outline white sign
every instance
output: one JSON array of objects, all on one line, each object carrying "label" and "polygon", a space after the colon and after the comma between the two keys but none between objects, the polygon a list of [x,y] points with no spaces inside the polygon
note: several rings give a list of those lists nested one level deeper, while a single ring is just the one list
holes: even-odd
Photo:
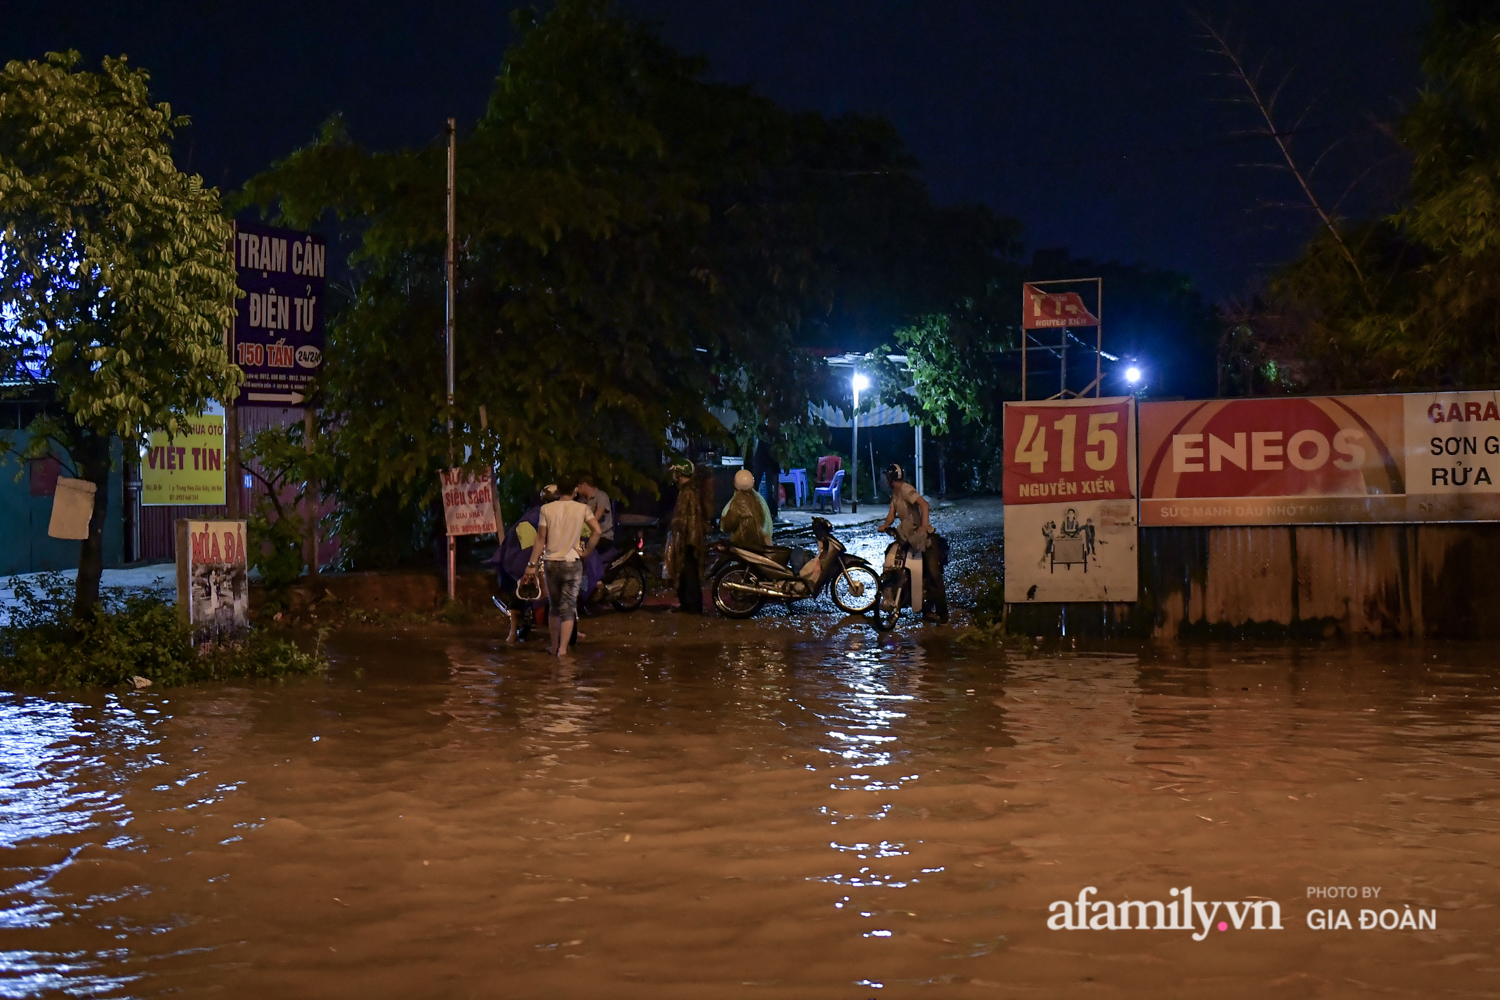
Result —
[{"label": "white sign", "polygon": [[1137,600],[1138,584],[1135,413],[1132,397],[1006,403],[1004,413],[1004,590],[1007,603],[1082,602],[1128,602]]},{"label": "white sign", "polygon": [[442,485],[443,504],[448,536],[497,533],[497,520],[495,510],[495,492],[491,480],[487,477],[481,479],[468,476],[458,468],[439,473]]}]

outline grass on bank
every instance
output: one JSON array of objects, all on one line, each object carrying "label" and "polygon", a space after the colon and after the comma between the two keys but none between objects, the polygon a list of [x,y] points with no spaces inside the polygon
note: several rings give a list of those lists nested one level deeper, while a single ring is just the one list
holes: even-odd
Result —
[{"label": "grass on bank", "polygon": [[0,628],[0,685],[55,688],[107,687],[133,683],[138,676],[162,687],[239,678],[272,678],[317,672],[328,665],[319,642],[312,652],[304,652],[289,640],[254,628],[231,640],[196,640],[193,630],[182,621],[170,591],[128,591],[112,588],[102,591],[96,612],[82,619],[72,617],[73,583],[59,574],[45,574],[36,581],[12,579],[15,602],[9,610],[9,621]]}]

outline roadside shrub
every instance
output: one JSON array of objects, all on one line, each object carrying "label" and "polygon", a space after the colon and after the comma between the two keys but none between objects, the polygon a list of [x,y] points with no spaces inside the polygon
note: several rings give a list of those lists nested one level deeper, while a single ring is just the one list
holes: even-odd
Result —
[{"label": "roadside shrub", "polygon": [[267,678],[314,673],[327,665],[321,650],[322,635],[313,653],[304,652],[291,642],[253,629],[234,639],[195,639],[192,629],[183,622],[169,592],[104,589],[97,610],[84,618],[72,617],[72,584],[59,574],[45,574],[36,582],[19,579],[11,581],[17,602],[11,607],[9,621],[0,628],[0,684],[27,687],[71,688],[128,684],[138,677],[162,686],[245,677]]}]

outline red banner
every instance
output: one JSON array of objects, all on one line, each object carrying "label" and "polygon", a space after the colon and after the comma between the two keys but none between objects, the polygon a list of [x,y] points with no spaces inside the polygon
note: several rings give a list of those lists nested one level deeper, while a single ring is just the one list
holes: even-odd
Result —
[{"label": "red banner", "polygon": [[1133,397],[1005,404],[1003,492],[1006,505],[1133,498],[1135,494]]},{"label": "red banner", "polygon": [[1086,327],[1099,325],[1099,321],[1085,306],[1079,294],[1073,292],[1051,293],[1043,291],[1031,284],[1024,284],[1023,289],[1023,329]]}]

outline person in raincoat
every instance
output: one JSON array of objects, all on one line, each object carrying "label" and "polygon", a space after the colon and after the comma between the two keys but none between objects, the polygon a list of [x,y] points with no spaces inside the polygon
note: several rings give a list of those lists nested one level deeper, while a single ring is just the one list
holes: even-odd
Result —
[{"label": "person in raincoat", "polygon": [[525,575],[530,552],[535,540],[542,503],[555,498],[555,487],[549,487],[550,494],[546,491],[510,526],[495,556],[501,603],[510,620],[510,627],[507,643],[523,640],[530,631],[536,608],[545,606],[545,600],[533,601],[521,600],[517,595],[517,586]]},{"label": "person in raincoat", "polygon": [[679,600],[678,612],[703,614],[702,576],[706,561],[707,514],[694,477],[694,464],[683,458],[670,467],[678,489],[677,501],[671,518],[664,560],[665,578],[675,581]]},{"label": "person in raincoat", "polygon": [[773,525],[771,512],[765,500],[756,489],[756,478],[752,472],[742,469],[734,477],[735,493],[721,512],[720,523],[721,530],[730,535],[731,544],[736,547],[758,551],[763,551],[772,544]]}]

